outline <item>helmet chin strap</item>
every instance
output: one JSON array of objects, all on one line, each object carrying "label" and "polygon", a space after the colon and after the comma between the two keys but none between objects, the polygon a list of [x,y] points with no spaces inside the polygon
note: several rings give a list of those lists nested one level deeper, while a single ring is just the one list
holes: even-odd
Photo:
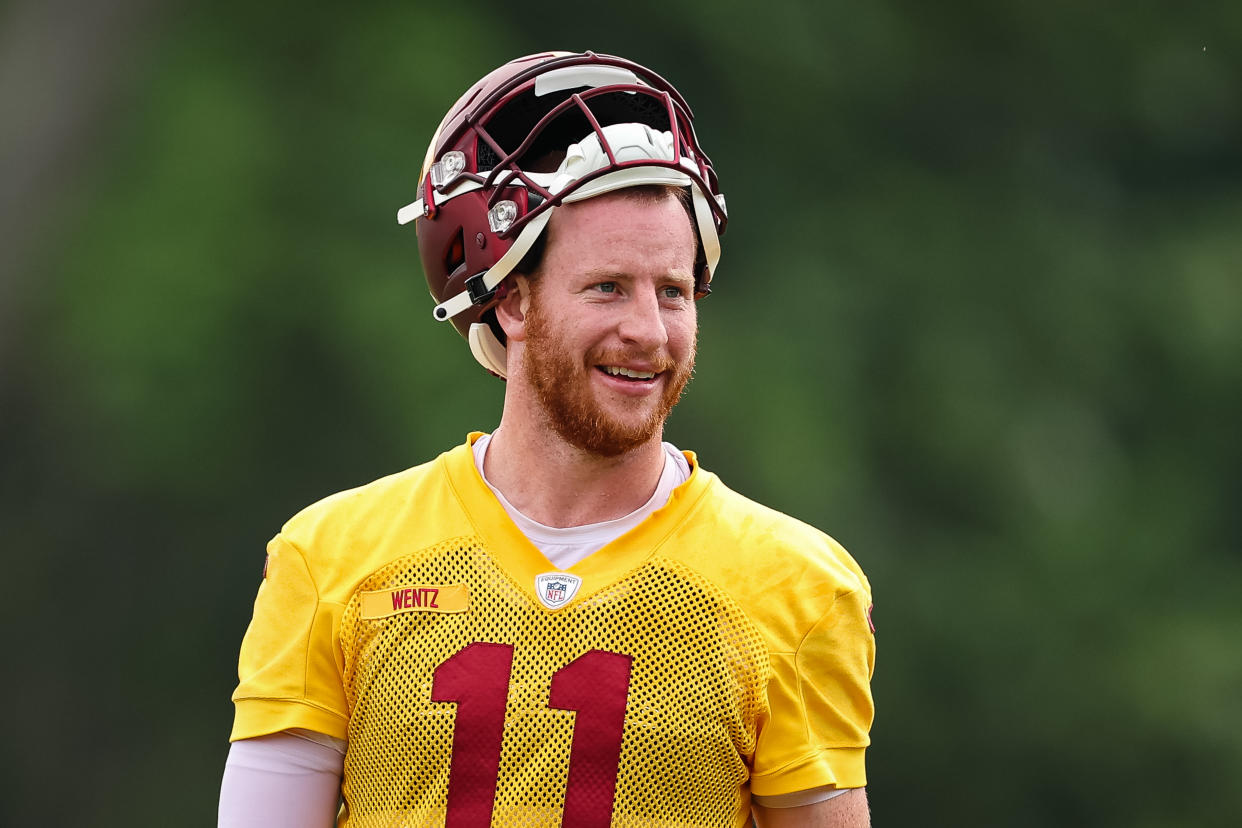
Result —
[{"label": "helmet chin strap", "polygon": [[[529,250],[546,226],[554,208],[536,217],[521,231],[508,251],[483,276],[482,281],[485,291],[494,291]],[[478,363],[487,370],[503,379],[507,378],[507,349],[498,339],[490,326],[484,323],[472,323],[469,329],[467,339],[472,354]],[[472,303],[468,292],[463,291],[435,308],[433,312],[436,319],[448,319],[470,307]],[[442,309],[446,315],[441,316]]]},{"label": "helmet chin strap", "polygon": [[[522,230],[508,251],[490,268],[482,276],[482,289],[486,292],[493,291],[521,260],[529,250],[545,227],[555,207],[533,218]],[[469,291],[463,291],[441,303],[433,309],[433,317],[440,321],[446,321],[471,307],[474,303]],[[494,370],[485,364],[488,370]],[[472,352],[474,347],[472,340]]]}]

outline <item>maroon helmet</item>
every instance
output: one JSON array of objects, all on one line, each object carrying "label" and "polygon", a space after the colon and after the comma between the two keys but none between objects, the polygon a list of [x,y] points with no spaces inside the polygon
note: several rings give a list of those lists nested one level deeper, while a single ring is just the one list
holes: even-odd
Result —
[{"label": "maroon helmet", "polygon": [[697,276],[696,296],[705,296],[720,256],[719,239],[727,221],[725,202],[709,159],[700,148],[692,126],[693,114],[677,90],[660,76],[631,61],[605,54],[550,52],[514,59],[482,78],[454,104],[432,138],[421,173],[419,198],[398,212],[399,224],[415,221],[423,270],[436,305],[434,317],[451,321],[468,342],[476,359],[490,372],[505,377],[504,336],[491,310],[499,300],[497,289],[538,238],[555,207],[630,186],[663,185],[689,188],[704,268]]}]

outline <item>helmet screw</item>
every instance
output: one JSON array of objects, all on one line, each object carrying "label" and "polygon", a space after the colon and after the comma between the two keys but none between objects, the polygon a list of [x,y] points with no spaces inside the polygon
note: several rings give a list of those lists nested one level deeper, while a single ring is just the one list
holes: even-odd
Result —
[{"label": "helmet screw", "polygon": [[484,234],[480,232],[476,234],[476,239],[475,239],[477,246],[481,249],[485,247],[486,243],[486,239]]}]

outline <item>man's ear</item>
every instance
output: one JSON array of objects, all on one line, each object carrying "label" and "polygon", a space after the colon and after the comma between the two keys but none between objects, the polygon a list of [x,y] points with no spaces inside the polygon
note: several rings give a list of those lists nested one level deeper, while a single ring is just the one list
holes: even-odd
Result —
[{"label": "man's ear", "polygon": [[496,318],[504,331],[508,340],[524,341],[526,317],[529,309],[531,298],[531,286],[528,278],[520,274],[514,274],[506,280],[508,290],[495,308]]}]

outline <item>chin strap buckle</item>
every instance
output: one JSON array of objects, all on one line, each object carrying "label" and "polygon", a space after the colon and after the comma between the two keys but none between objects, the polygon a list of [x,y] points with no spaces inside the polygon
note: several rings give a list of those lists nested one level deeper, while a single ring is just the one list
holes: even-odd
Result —
[{"label": "chin strap buckle", "polygon": [[451,318],[473,306],[486,304],[494,298],[497,292],[497,288],[488,288],[485,279],[488,271],[482,271],[466,278],[464,285],[466,289],[459,293],[434,308],[433,315],[438,321],[445,321]]},{"label": "chin strap buckle", "polygon": [[465,281],[465,289],[470,298],[471,304],[478,305],[484,304],[488,302],[496,295],[496,288],[488,289],[484,280],[487,271],[483,271],[469,277]]}]

